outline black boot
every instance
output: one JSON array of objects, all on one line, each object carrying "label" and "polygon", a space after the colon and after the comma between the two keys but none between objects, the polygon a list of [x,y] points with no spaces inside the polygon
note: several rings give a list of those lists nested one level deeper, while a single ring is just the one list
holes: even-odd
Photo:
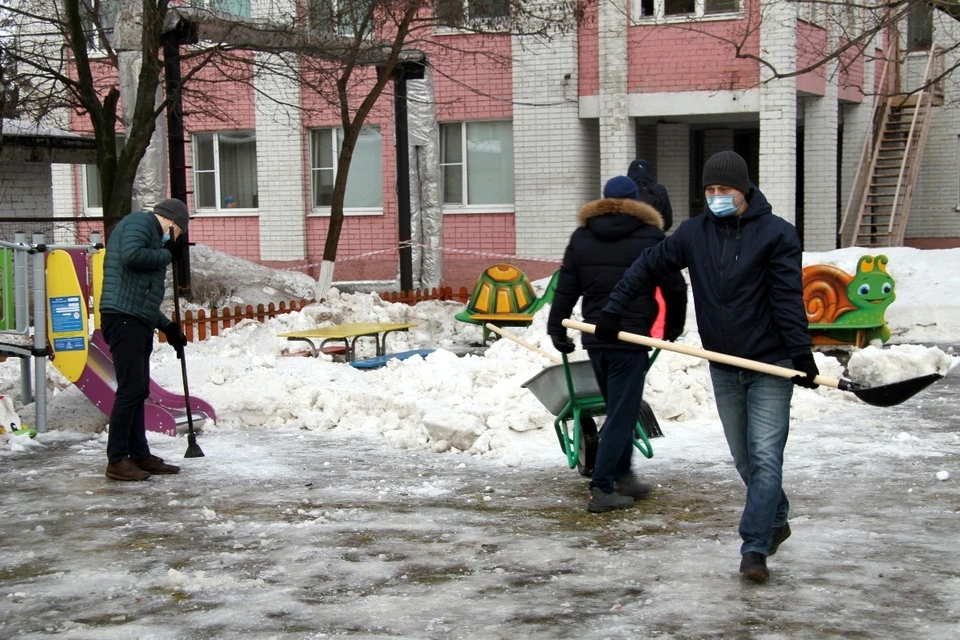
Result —
[{"label": "black boot", "polygon": [[788,522],[783,525],[773,529],[771,547],[770,545],[769,556],[774,555],[781,544],[791,536],[791,530]]},{"label": "black boot", "polygon": [[762,584],[766,582],[769,576],[769,572],[766,565],[766,556],[758,552],[747,552],[742,555],[740,567],[740,572],[744,579],[751,581],[758,584]]}]

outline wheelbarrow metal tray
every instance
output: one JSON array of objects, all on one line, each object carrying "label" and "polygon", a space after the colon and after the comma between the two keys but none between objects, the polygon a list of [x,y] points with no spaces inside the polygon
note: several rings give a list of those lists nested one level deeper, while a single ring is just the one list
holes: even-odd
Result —
[{"label": "wheelbarrow metal tray", "polygon": [[[536,398],[541,402],[552,415],[558,416],[570,400],[568,392],[562,364],[548,367],[521,385],[531,391]],[[576,398],[596,397],[602,395],[589,359],[569,363],[570,371]]]}]

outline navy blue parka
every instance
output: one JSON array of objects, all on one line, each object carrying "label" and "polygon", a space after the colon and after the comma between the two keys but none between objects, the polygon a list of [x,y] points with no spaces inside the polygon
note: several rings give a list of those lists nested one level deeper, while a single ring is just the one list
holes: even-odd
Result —
[{"label": "navy blue parka", "polygon": [[637,296],[641,296],[650,284],[677,270],[688,268],[699,331],[704,349],[773,364],[809,352],[811,341],[802,294],[802,253],[795,227],[775,214],[764,196],[754,185],[747,195],[748,206],[742,215],[719,218],[708,210],[704,214],[683,222],[670,237],[642,253],[626,272],[611,294],[604,311],[625,317]]},{"label": "navy blue parka", "polygon": [[[585,322],[596,323],[609,296],[628,268],[644,250],[664,241],[661,214],[648,204],[628,199],[603,198],[584,204],[578,215],[578,228],[573,232],[565,252],[548,321],[547,331],[550,336],[566,336],[562,321],[570,316],[579,298],[583,297],[581,311]],[[647,336],[660,310],[654,296],[656,287],[660,286],[667,309],[668,325],[682,326],[686,311],[686,284],[681,273],[666,273],[637,287],[635,294],[622,308],[623,330]],[[581,338],[585,348],[644,350],[648,348],[629,343],[610,344],[597,340],[592,334],[584,333]]]}]

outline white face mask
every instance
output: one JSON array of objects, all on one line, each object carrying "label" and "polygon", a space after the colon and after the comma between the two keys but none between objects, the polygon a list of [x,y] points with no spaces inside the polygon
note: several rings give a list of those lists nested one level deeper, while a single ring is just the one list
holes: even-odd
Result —
[{"label": "white face mask", "polygon": [[717,195],[707,196],[706,198],[709,209],[718,217],[726,217],[736,212],[738,207],[735,203],[735,195]]}]

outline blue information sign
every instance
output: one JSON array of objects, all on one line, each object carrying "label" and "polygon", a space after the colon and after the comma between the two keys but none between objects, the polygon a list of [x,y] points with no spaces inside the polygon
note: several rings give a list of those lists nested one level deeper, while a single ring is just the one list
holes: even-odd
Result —
[{"label": "blue information sign", "polygon": [[53,334],[68,333],[75,333],[83,331],[83,319],[81,313],[82,306],[80,296],[62,296],[60,297],[51,297],[49,302],[50,308],[50,314]]}]

